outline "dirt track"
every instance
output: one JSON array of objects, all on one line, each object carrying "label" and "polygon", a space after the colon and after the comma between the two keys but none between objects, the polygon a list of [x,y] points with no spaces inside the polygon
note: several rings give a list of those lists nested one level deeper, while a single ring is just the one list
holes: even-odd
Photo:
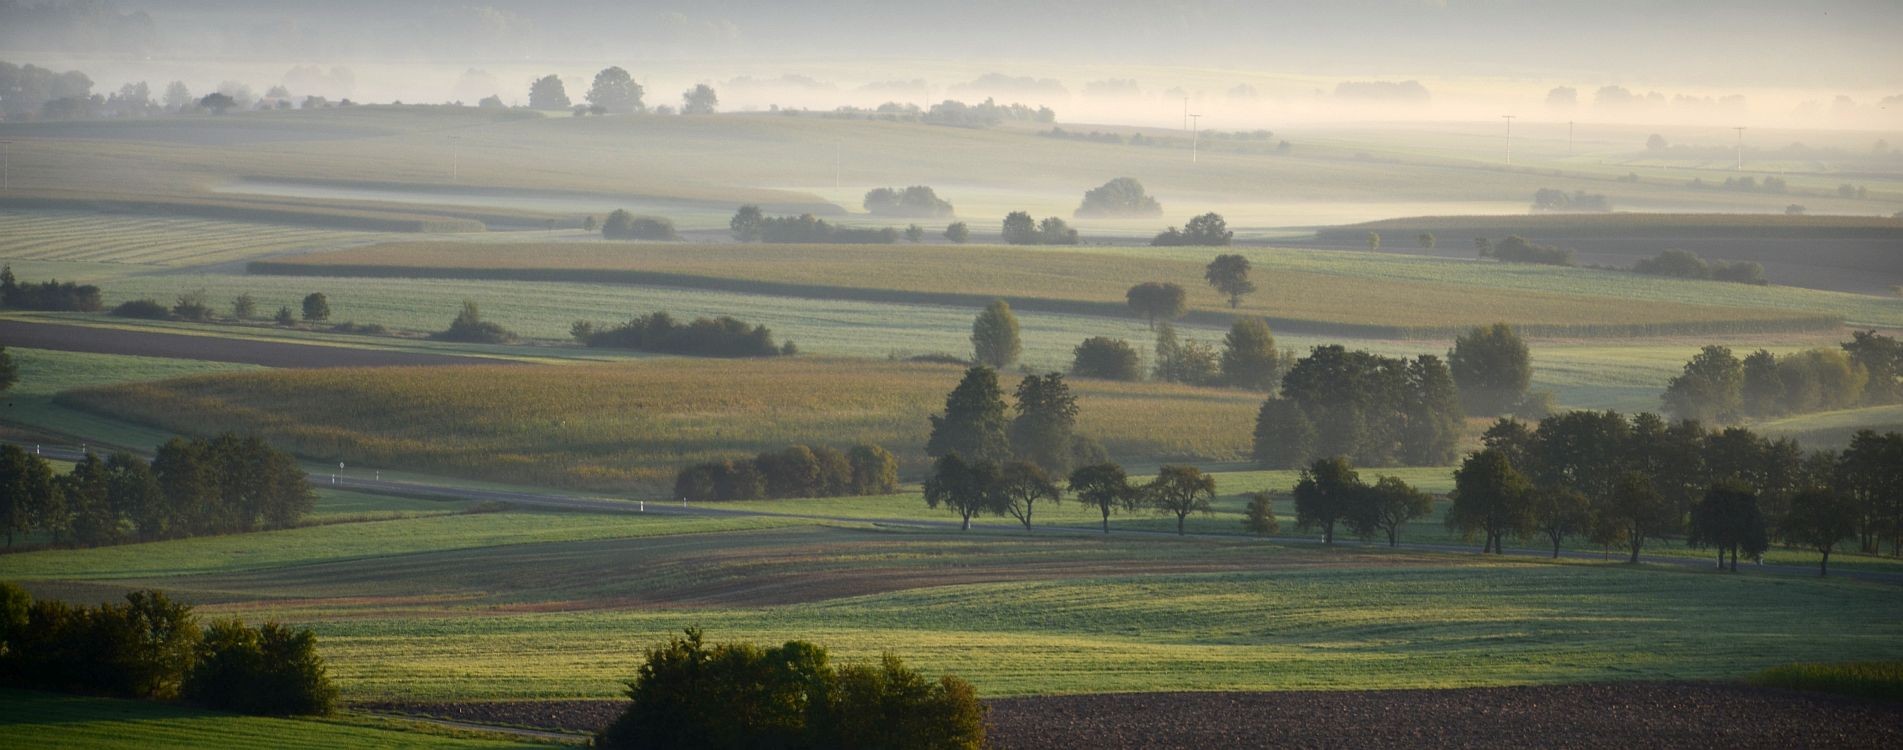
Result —
[{"label": "dirt track", "polygon": [[[998,750],[1037,750],[1064,748],[1214,750],[1218,748],[1405,748],[1428,747],[1499,748],[1696,748],[1903,747],[1903,705],[1717,683],[1626,683],[1498,688],[1335,692],[1149,693],[991,699],[992,741]],[[430,716],[468,722],[590,733],[612,721],[624,704],[619,700],[423,704],[377,703],[357,706],[371,711]]]},{"label": "dirt track", "polygon": [[310,368],[508,363],[502,359],[264,341],[66,325],[0,319],[0,346],[82,352],[176,358],[261,365],[282,368]]}]

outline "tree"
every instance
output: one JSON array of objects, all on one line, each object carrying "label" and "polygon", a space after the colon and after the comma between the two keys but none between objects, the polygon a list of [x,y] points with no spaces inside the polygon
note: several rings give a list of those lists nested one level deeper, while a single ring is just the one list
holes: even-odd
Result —
[{"label": "tree", "polygon": [[820,464],[816,455],[809,447],[802,445],[793,445],[776,451],[761,452],[753,461],[764,481],[766,496],[773,498],[799,498],[820,496],[823,483]]},{"label": "tree", "polygon": [[1179,285],[1169,282],[1143,282],[1128,289],[1126,293],[1126,304],[1137,314],[1146,318],[1152,331],[1158,320],[1173,321],[1186,314],[1186,291]]},{"label": "tree", "polygon": [[1552,558],[1558,559],[1562,542],[1565,538],[1589,530],[1592,520],[1590,500],[1583,494],[1570,488],[1535,488],[1530,496],[1533,529],[1546,537],[1552,544]]},{"label": "tree", "polygon": [[1231,243],[1234,233],[1226,228],[1226,223],[1221,215],[1213,212],[1191,218],[1180,231],[1174,227],[1170,227],[1152,239],[1151,246],[1226,246]]},{"label": "tree", "polygon": [[1162,214],[1162,208],[1154,198],[1148,195],[1140,182],[1129,177],[1120,177],[1111,180],[1099,187],[1086,191],[1081,204],[1073,214],[1078,217],[1101,216],[1153,216]]},{"label": "tree", "polygon": [[1264,468],[1281,469],[1299,468],[1306,465],[1314,455],[1317,437],[1315,428],[1299,404],[1289,399],[1271,397],[1265,401],[1259,411],[1253,435],[1252,457],[1258,465]]},{"label": "tree", "polygon": [[1069,227],[1065,221],[1057,217],[1046,217],[1038,222],[1037,241],[1033,244],[1052,245],[1075,245],[1079,243],[1079,234],[1077,230]]},{"label": "tree", "polygon": [[1220,365],[1223,381],[1230,386],[1259,391],[1271,391],[1276,387],[1280,370],[1280,355],[1276,348],[1273,335],[1266,321],[1260,318],[1237,318],[1226,335]]},{"label": "tree", "polygon": [[238,106],[238,102],[231,96],[221,92],[215,92],[199,99],[198,106],[211,112],[215,115],[222,115],[232,108]]},{"label": "tree", "polygon": [[1238,254],[1219,255],[1206,266],[1205,279],[1213,287],[1227,297],[1232,308],[1238,308],[1241,297],[1256,291],[1256,287],[1248,278],[1251,268],[1250,264],[1246,257]]},{"label": "tree", "polygon": [[1002,512],[995,489],[1000,480],[997,465],[989,462],[967,462],[958,452],[941,455],[935,462],[932,473],[925,483],[923,494],[929,508],[936,509],[942,506],[961,516],[963,530],[969,530],[971,520],[974,516],[987,512]]},{"label": "tree", "polygon": [[1678,516],[1672,512],[1670,504],[1653,485],[1652,481],[1639,472],[1628,471],[1619,475],[1609,498],[1601,507],[1597,516],[1594,534],[1595,540],[1603,544],[1625,544],[1630,551],[1629,563],[1637,563],[1645,540],[1649,538],[1658,538],[1673,530],[1678,525]]},{"label": "tree", "polygon": [[1740,407],[1743,414],[1759,418],[1777,416],[1783,412],[1787,389],[1778,366],[1777,357],[1768,351],[1761,349],[1745,357],[1741,362]]},{"label": "tree", "polygon": [[309,629],[294,629],[271,622],[254,629],[246,626],[238,619],[213,622],[196,647],[196,657],[183,685],[184,698],[207,707],[247,714],[278,716],[329,714],[338,692],[328,679],[322,658],[316,652],[316,637]]},{"label": "tree", "polygon": [[163,97],[163,105],[167,111],[176,112],[182,112],[193,104],[193,98],[189,88],[181,81],[173,81],[167,87]]},{"label": "tree", "polygon": [[302,318],[306,321],[314,322],[327,320],[330,316],[331,312],[326,295],[320,292],[313,292],[305,297],[302,302]]},{"label": "tree", "polygon": [[1150,505],[1161,512],[1176,515],[1178,535],[1185,534],[1185,519],[1190,513],[1199,512],[1207,514],[1213,512],[1211,504],[1216,490],[1215,479],[1194,466],[1180,465],[1165,465],[1160,468],[1157,477],[1144,487],[1144,495]]},{"label": "tree", "polygon": [[1524,535],[1532,526],[1530,499],[1533,487],[1500,451],[1487,449],[1469,455],[1455,473],[1455,487],[1445,518],[1447,527],[1470,539],[1477,531],[1484,537],[1483,552],[1503,553],[1502,539],[1509,534]]},{"label": "tree", "polygon": [[968,369],[958,385],[948,394],[943,415],[931,415],[931,433],[926,446],[927,454],[935,457],[957,454],[972,462],[1000,462],[1011,455],[1005,406],[994,369],[980,365]]},{"label": "tree", "polygon": [[1527,345],[1507,323],[1497,323],[1489,327],[1476,327],[1458,338],[1448,354],[1447,363],[1459,392],[1461,404],[1466,413],[1481,416],[1494,416],[1506,413],[1523,400],[1530,385],[1532,369]]},{"label": "tree", "polygon": [[1767,529],[1759,508],[1757,494],[1750,486],[1734,480],[1726,480],[1712,486],[1701,501],[1691,508],[1687,542],[1693,548],[1717,548],[1720,568],[1724,567],[1726,553],[1730,553],[1730,570],[1736,573],[1739,553],[1754,559],[1768,548]]},{"label": "tree", "polygon": [[681,113],[685,115],[699,115],[712,114],[716,111],[718,104],[718,98],[714,88],[705,84],[698,84],[693,88],[684,92]]},{"label": "tree", "polygon": [[1303,530],[1318,528],[1322,529],[1324,544],[1332,544],[1336,525],[1352,519],[1361,499],[1359,495],[1368,489],[1346,459],[1339,457],[1318,459],[1303,470],[1300,478],[1293,490],[1297,527]]},{"label": "tree", "polygon": [[1018,211],[1009,213],[1002,222],[1002,240],[1008,244],[1019,245],[1032,245],[1039,244],[1039,235],[1037,226],[1034,220],[1027,212]]},{"label": "tree", "polygon": [[1080,377],[1130,381],[1140,380],[1142,375],[1138,353],[1126,341],[1104,337],[1092,337],[1079,344],[1074,350],[1071,374]]},{"label": "tree", "polygon": [[1279,523],[1274,511],[1272,494],[1268,490],[1245,493],[1249,499],[1242,522],[1245,531],[1261,536],[1268,536],[1279,532]]},{"label": "tree", "polygon": [[233,318],[241,321],[255,317],[257,310],[256,300],[248,293],[234,298],[232,305]]},{"label": "tree", "polygon": [[735,240],[742,242],[752,242],[759,241],[761,237],[762,225],[764,219],[761,209],[756,205],[742,205],[730,221],[730,230]]},{"label": "tree", "polygon": [[970,231],[967,223],[963,221],[958,221],[948,224],[944,232],[944,237],[951,242],[958,244],[965,244],[969,239],[970,235]]},{"label": "tree", "polygon": [[1427,232],[1423,232],[1416,236],[1417,242],[1423,250],[1432,251],[1435,247],[1437,243],[1435,236]]},{"label": "tree", "polygon": [[1367,244],[1370,251],[1379,251],[1381,244],[1381,236],[1377,233],[1372,231],[1367,233]]},{"label": "tree", "polygon": [[1661,135],[1657,133],[1653,133],[1647,138],[1646,145],[1647,150],[1652,151],[1662,151],[1668,148],[1668,141]]},{"label": "tree", "polygon": [[564,110],[569,108],[572,103],[559,76],[552,74],[536,79],[532,82],[529,93],[529,105],[532,109],[543,110]]},{"label": "tree", "polygon": [[902,233],[908,241],[916,244],[922,242],[925,234],[924,229],[916,224],[910,224]]},{"label": "tree", "polygon": [[114,515],[129,520],[139,539],[143,541],[161,537],[172,514],[170,509],[165,507],[164,496],[148,463],[130,453],[118,452],[108,458],[105,465],[109,506]]},{"label": "tree", "polygon": [[890,452],[878,445],[864,444],[853,447],[847,454],[852,479],[851,483],[852,493],[856,495],[881,495],[896,492],[898,487],[898,461]]},{"label": "tree", "polygon": [[1075,398],[1060,373],[1052,372],[1043,376],[1029,375],[1022,380],[1016,390],[1016,415],[1009,428],[1010,441],[1015,455],[1021,460],[1037,466],[1050,474],[1061,475],[1069,470],[1073,433],[1078,410]]},{"label": "tree", "polygon": [[287,327],[295,325],[296,319],[291,309],[287,306],[281,306],[279,310],[274,317],[274,324],[281,327]]},{"label": "tree", "polygon": [[1373,485],[1355,493],[1356,502],[1347,520],[1357,535],[1366,538],[1379,532],[1385,534],[1391,548],[1397,546],[1402,528],[1413,520],[1427,516],[1432,510],[1432,496],[1416,489],[1397,477],[1383,476]]},{"label": "tree", "polygon": [[1799,493],[1791,498],[1790,508],[1778,525],[1779,537],[1790,543],[1818,551],[1820,555],[1820,576],[1828,576],[1828,558],[1835,547],[1843,540],[1857,533],[1859,511],[1853,502],[1845,496],[1829,489],[1814,488]]},{"label": "tree", "polygon": [[592,214],[584,217],[581,226],[584,232],[592,233],[598,231],[599,227],[599,222]]},{"label": "tree", "polygon": [[13,445],[0,446],[0,527],[4,527],[8,547],[12,545],[16,533],[23,533],[32,529],[38,516],[42,515],[42,510],[53,504],[55,490],[51,468],[44,460]]},{"label": "tree", "polygon": [[590,89],[585,97],[590,104],[604,112],[613,113],[627,113],[644,111],[645,107],[642,102],[643,88],[635,82],[626,70],[617,66],[604,69],[596,74]]},{"label": "tree", "polygon": [[1153,374],[1158,380],[1196,385],[1213,385],[1219,380],[1220,361],[1215,351],[1208,345],[1193,339],[1178,341],[1174,327],[1165,322],[1156,331],[1156,341]]},{"label": "tree", "polygon": [[1061,492],[1044,469],[1032,463],[1019,461],[1005,463],[1000,470],[995,490],[996,502],[1003,511],[1023,524],[1027,531],[1031,529],[1035,503],[1040,500],[1048,500],[1053,503],[1061,502]]},{"label": "tree", "polygon": [[1839,459],[1832,485],[1852,502],[1858,510],[1859,519],[1857,533],[1860,551],[1873,554],[1879,552],[1885,536],[1892,542],[1892,554],[1903,554],[1897,547],[1903,543],[1903,433],[1891,432],[1880,435],[1873,430],[1863,429],[1855,432]]},{"label": "tree", "polygon": [[978,363],[995,368],[1005,368],[1016,362],[1021,354],[1021,344],[1019,324],[1008,302],[1001,299],[988,304],[974,320],[971,339],[974,349],[974,358]]},{"label": "tree", "polygon": [[6,391],[18,382],[18,368],[11,356],[6,351],[4,346],[0,346],[0,392]]},{"label": "tree", "polygon": [[1141,494],[1131,486],[1123,468],[1115,463],[1098,463],[1079,467],[1070,474],[1067,487],[1079,500],[1099,510],[1101,514],[1103,533],[1109,534],[1108,520],[1115,510],[1133,511]]},{"label": "tree", "polygon": [[431,334],[430,338],[437,340],[476,343],[506,343],[514,341],[516,337],[514,333],[493,322],[483,320],[478,307],[473,301],[465,300],[459,313],[446,330]]},{"label": "tree", "polygon": [[1684,366],[1683,372],[1670,381],[1662,398],[1664,409],[1677,418],[1705,422],[1730,422],[1738,417],[1742,401],[1743,366],[1727,346],[1707,345]]}]

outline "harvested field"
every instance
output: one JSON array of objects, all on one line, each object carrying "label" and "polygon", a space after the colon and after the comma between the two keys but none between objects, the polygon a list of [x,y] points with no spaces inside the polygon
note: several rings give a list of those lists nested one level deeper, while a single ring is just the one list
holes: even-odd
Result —
[{"label": "harvested field", "polygon": [[505,360],[412,352],[260,341],[220,337],[173,334],[7,320],[0,320],[0,344],[11,347],[240,363],[279,368],[318,368],[451,365],[456,364],[508,364]]},{"label": "harvested field", "polygon": [[[1436,690],[1138,693],[990,699],[991,739],[998,750],[1093,748],[1098,750],[1333,747],[1388,748],[1446,747],[1687,748],[1893,747],[1903,742],[1903,705],[1719,683],[1629,683]],[[628,704],[618,700],[456,702],[452,703],[375,702],[356,705],[370,711],[586,733],[610,724]]]}]

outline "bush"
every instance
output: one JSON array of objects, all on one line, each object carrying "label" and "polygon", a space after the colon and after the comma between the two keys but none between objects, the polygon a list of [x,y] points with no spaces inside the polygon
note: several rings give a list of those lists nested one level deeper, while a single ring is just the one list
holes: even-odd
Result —
[{"label": "bush", "polygon": [[1221,215],[1214,212],[1191,218],[1182,230],[1172,227],[1154,237],[1150,244],[1154,246],[1226,246],[1230,244],[1234,233],[1226,229],[1226,222]]},{"label": "bush", "polygon": [[474,302],[465,300],[460,314],[454,319],[448,329],[432,334],[430,338],[436,340],[472,343],[507,343],[515,340],[515,334],[495,323],[482,320],[477,306]]},{"label": "bush", "polygon": [[9,683],[22,687],[133,698],[169,699],[177,696],[186,671],[191,667],[200,632],[189,606],[172,602],[161,592],[142,590],[127,593],[123,604],[101,604],[95,607],[73,607],[58,601],[33,602],[24,592],[8,585],[9,590],[3,597],[13,609],[25,606],[24,623],[17,620],[10,626],[0,657],[0,675]]},{"label": "bush", "polygon": [[603,237],[607,239],[668,240],[679,239],[674,226],[669,219],[653,217],[637,217],[624,210],[617,209],[609,214],[601,229]]},{"label": "bush", "polygon": [[609,327],[578,321],[571,329],[571,335],[586,346],[714,357],[755,357],[778,356],[783,352],[773,341],[770,330],[763,326],[751,326],[732,317],[699,318],[687,324],[677,323],[666,311],[637,317],[619,326]]},{"label": "bush", "polygon": [[631,706],[595,739],[597,748],[695,747],[704,748],[943,748],[947,750],[986,747],[984,709],[971,685],[950,675],[931,682],[888,653],[877,667],[856,665],[835,670],[824,647],[794,640],[770,649],[746,643],[706,645],[700,630],[689,628],[683,637],[649,649],[634,679],[627,682]]},{"label": "bush", "polygon": [[750,460],[708,462],[687,466],[677,472],[674,490],[674,497],[692,501],[744,500],[766,498],[836,497],[889,494],[897,490],[898,462],[890,452],[879,445],[859,445],[846,452],[828,447],[790,446],[781,450],[764,452]]},{"label": "bush", "polygon": [[258,715],[319,715],[331,713],[337,692],[329,681],[322,659],[316,654],[314,634],[309,629],[295,630],[272,622],[253,629],[234,619],[215,622],[208,628],[197,649],[197,661],[184,684],[184,697],[208,708]]},{"label": "bush", "polygon": [[1491,247],[1491,256],[1503,262],[1511,262],[1569,266],[1575,266],[1573,250],[1533,243],[1516,235],[1494,243]]},{"label": "bush", "polygon": [[1643,274],[1694,279],[1709,279],[1711,275],[1711,267],[1702,259],[1692,252],[1676,249],[1666,249],[1654,258],[1638,260],[1632,267],[1632,271]]},{"label": "bush", "polygon": [[1074,245],[1079,243],[1079,234],[1059,217],[1049,217],[1037,222],[1026,212],[1018,211],[1009,213],[1002,223],[1002,238],[1007,244],[1022,245]]},{"label": "bush", "polygon": [[953,243],[962,244],[968,241],[970,236],[969,228],[966,222],[960,221],[949,224],[944,231],[944,237]]},{"label": "bush", "polygon": [[798,216],[764,217],[757,218],[757,227],[750,227],[748,231],[756,233],[759,240],[770,243],[891,244],[897,242],[900,236],[899,230],[889,227],[875,229],[843,227],[831,224],[810,214],[803,214]]},{"label": "bush", "polygon": [[170,319],[171,311],[163,305],[154,300],[148,299],[139,299],[125,302],[115,307],[110,314],[115,316],[141,319],[164,320]]},{"label": "bush", "polygon": [[1094,337],[1087,339],[1075,348],[1071,374],[1082,377],[1129,381],[1141,380],[1142,374],[1138,353],[1126,341],[1104,337]]},{"label": "bush", "polygon": [[847,455],[850,466],[851,478],[850,489],[852,494],[860,496],[890,494],[896,492],[898,487],[898,461],[890,452],[881,446],[870,444],[862,444],[852,448]]}]

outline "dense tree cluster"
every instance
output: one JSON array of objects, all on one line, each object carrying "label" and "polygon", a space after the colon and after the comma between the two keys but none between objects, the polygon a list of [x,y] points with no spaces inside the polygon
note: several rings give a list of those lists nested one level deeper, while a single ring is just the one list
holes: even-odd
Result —
[{"label": "dense tree cluster", "polygon": [[901,235],[895,228],[857,228],[835,225],[809,214],[773,217],[763,215],[758,206],[741,206],[730,222],[730,229],[737,240],[745,242],[789,243],[888,244],[896,243]]},{"label": "dense tree cluster", "polygon": [[1903,347],[1893,338],[1870,331],[1856,333],[1838,349],[1814,349],[1778,355],[1762,349],[1739,360],[1727,346],[1705,346],[1667,386],[1662,398],[1665,411],[1678,418],[1724,423],[1735,422],[1745,418],[1764,418],[1903,401]]},{"label": "dense tree cluster", "polygon": [[152,463],[122,452],[103,460],[90,452],[67,474],[55,476],[45,461],[14,446],[0,446],[0,517],[10,546],[16,533],[44,532],[56,543],[91,545],[294,527],[311,509],[315,497],[291,455],[274,449],[257,438],[241,438],[228,433],[210,440],[173,439],[160,447]]},{"label": "dense tree cluster", "polygon": [[1604,194],[1589,194],[1579,189],[1570,194],[1558,189],[1543,188],[1536,191],[1532,207],[1536,211],[1561,212],[1608,212],[1612,210],[1610,200]]},{"label": "dense tree cluster", "polygon": [[12,121],[38,116],[54,119],[66,119],[78,114],[89,114],[92,109],[104,103],[102,98],[96,100],[92,91],[93,81],[81,71],[57,72],[30,64],[20,66],[0,60],[0,118]]},{"label": "dense tree cluster", "polygon": [[930,124],[975,128],[993,127],[1007,121],[1050,123],[1055,119],[1055,112],[1047,107],[1032,108],[1018,103],[999,105],[990,97],[973,106],[957,100],[948,100],[933,105],[920,117],[921,121]]},{"label": "dense tree cluster", "polygon": [[1372,485],[1366,484],[1346,458],[1320,458],[1304,468],[1293,492],[1297,524],[1303,530],[1320,528],[1325,543],[1333,543],[1336,527],[1344,525],[1364,540],[1384,535],[1390,546],[1398,546],[1402,528],[1414,520],[1428,515],[1432,509],[1432,498],[1395,477],[1381,477]]},{"label": "dense tree cluster", "polygon": [[710,86],[706,84],[698,84],[683,93],[682,104],[680,111],[682,115],[703,115],[716,113],[719,102],[717,92]]},{"label": "dense tree cluster", "polygon": [[1853,537],[1863,551],[1875,553],[1887,541],[1895,555],[1903,536],[1903,433],[1859,432],[1845,451],[1805,453],[1792,439],[1770,440],[1740,427],[1711,432],[1696,421],[1671,422],[1647,412],[1628,419],[1615,412],[1576,411],[1546,418],[1534,430],[1513,419],[1501,419],[1483,436],[1484,449],[1468,456],[1456,473],[1456,487],[1446,519],[1451,529],[1486,538],[1488,550],[1498,552],[1503,538],[1541,536],[1551,542],[1555,556],[1565,538],[1579,536],[1603,545],[1624,547],[1635,562],[1646,541],[1683,535],[1692,546],[1715,548],[1732,559],[1754,556],[1775,540],[1817,549],[1827,555],[1839,542]]},{"label": "dense tree cluster", "polygon": [[1154,216],[1162,214],[1162,208],[1155,198],[1147,194],[1143,185],[1137,180],[1127,177],[1117,177],[1098,187],[1087,190],[1079,207],[1073,214],[1077,217],[1111,217]]},{"label": "dense tree cluster", "polygon": [[[986,514],[1014,517],[1029,531],[1036,501],[1060,502],[1063,493],[1051,473],[1028,461],[997,462],[967,459],[955,452],[938,457],[923,489],[928,508],[944,508],[961,516],[963,529],[969,529],[972,518]],[[1104,532],[1109,533],[1108,519],[1113,512],[1147,510],[1176,517],[1178,535],[1185,533],[1185,519],[1192,513],[1212,513],[1216,487],[1215,479],[1193,466],[1167,465],[1160,468],[1157,477],[1142,485],[1132,485],[1121,466],[1100,460],[1080,465],[1069,474],[1068,489],[1102,514]]]},{"label": "dense tree cluster", "polygon": [[0,268],[0,307],[19,310],[93,312],[102,308],[101,291],[97,286],[50,280],[38,283],[20,283],[9,267]]},{"label": "dense tree cluster", "polygon": [[985,709],[971,684],[948,674],[933,682],[888,652],[878,663],[835,667],[824,647],[797,640],[766,649],[749,643],[707,644],[700,630],[689,628],[684,635],[649,649],[635,677],[626,683],[629,705],[620,716],[594,739],[596,748],[779,748],[787,750],[830,748],[927,748],[935,750],[976,750],[986,746]]},{"label": "dense tree cluster", "polygon": [[797,445],[774,451],[763,452],[754,458],[700,463],[683,468],[677,473],[674,496],[680,499],[696,501],[834,497],[890,494],[897,490],[898,466],[896,458],[882,446],[863,444],[843,452],[829,447]]},{"label": "dense tree cluster", "polygon": [[447,329],[431,334],[430,338],[436,340],[475,343],[508,343],[516,340],[516,334],[493,322],[483,320],[478,307],[473,301],[465,300],[460,312]]},{"label": "dense tree cluster", "polygon": [[1363,465],[1441,465],[1453,460],[1463,415],[1454,379],[1441,359],[1427,354],[1414,359],[1384,357],[1364,351],[1349,351],[1340,345],[1316,346],[1309,356],[1295,361],[1282,377],[1281,394],[1266,401],[1258,414],[1253,452],[1256,462],[1268,468],[1293,468],[1307,465],[1314,457],[1341,456]]},{"label": "dense tree cluster", "polygon": [[625,210],[617,209],[607,215],[601,226],[602,236],[606,239],[661,240],[677,240],[678,235],[671,220],[659,217],[638,217]]},{"label": "dense tree cluster", "polygon": [[1062,373],[1027,374],[1014,390],[1015,403],[1007,407],[995,369],[981,365],[969,368],[954,389],[948,394],[943,412],[930,417],[931,430],[926,447],[927,454],[936,458],[955,454],[970,463],[996,465],[1014,461],[1031,464],[1051,476],[1061,476],[1075,466],[1102,461],[1102,449],[1092,440],[1075,432],[1078,405]]},{"label": "dense tree cluster", "polygon": [[1640,260],[1634,263],[1631,270],[1636,273],[1651,275],[1693,279],[1705,279],[1762,285],[1767,284],[1762,265],[1751,261],[1726,262],[1722,261],[1710,262],[1689,251],[1668,248],[1653,258]]},{"label": "dense tree cluster", "polygon": [[1493,258],[1503,262],[1572,266],[1577,264],[1572,250],[1531,242],[1515,234],[1497,242],[1488,241],[1484,238],[1476,238],[1476,244],[1481,258]]},{"label": "dense tree cluster", "polygon": [[190,606],[174,602],[159,591],[129,591],[123,604],[104,603],[91,607],[77,607],[55,600],[34,601],[25,591],[12,583],[0,583],[0,682],[15,687],[118,697],[167,700],[181,697],[209,708],[258,715],[329,714],[336,696],[310,630],[297,630],[270,623],[253,629],[236,620],[222,620],[202,630]]},{"label": "dense tree cluster", "polygon": [[1181,230],[1172,226],[1155,236],[1150,243],[1153,246],[1226,246],[1231,243],[1234,233],[1226,228],[1226,222],[1220,214],[1210,212],[1190,219]]},{"label": "dense tree cluster", "polygon": [[662,311],[636,317],[620,325],[611,326],[582,321],[575,322],[571,328],[571,337],[588,347],[629,349],[640,351],[715,357],[765,357],[788,353],[784,348],[775,346],[770,330],[763,325],[752,325],[728,316],[713,318],[700,317],[686,323],[677,322],[668,312]]},{"label": "dense tree cluster", "polygon": [[1079,233],[1058,216],[1035,221],[1028,212],[1018,211],[1009,213],[1002,222],[1002,238],[1006,243],[1016,245],[1075,245],[1079,243]]},{"label": "dense tree cluster", "polygon": [[907,218],[935,218],[948,217],[954,214],[953,205],[937,196],[930,186],[910,186],[901,190],[885,187],[876,188],[866,193],[863,202],[864,208],[873,215]]}]

